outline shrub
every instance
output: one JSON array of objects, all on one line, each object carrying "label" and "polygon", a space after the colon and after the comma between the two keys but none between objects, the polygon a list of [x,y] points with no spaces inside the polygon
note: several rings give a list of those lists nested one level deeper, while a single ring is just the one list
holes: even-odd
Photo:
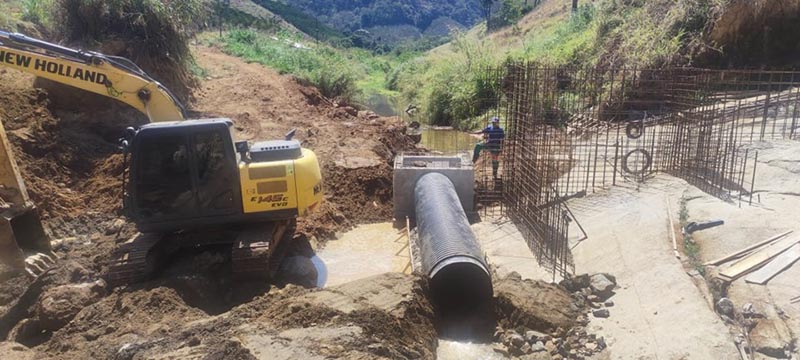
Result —
[{"label": "shrub", "polygon": [[21,2],[22,12],[22,20],[31,22],[40,25],[48,25],[50,18],[50,13],[52,10],[53,0],[24,0]]},{"label": "shrub", "polygon": [[343,51],[337,50],[324,46],[313,48],[298,46],[288,40],[276,40],[264,33],[249,29],[235,29],[228,32],[222,39],[223,50],[233,55],[268,66],[283,74],[292,74],[302,82],[317,87],[324,96],[331,98],[336,98],[349,102],[353,102],[360,92],[357,85],[357,71],[362,70],[361,76],[366,76],[366,69],[360,69],[359,62],[348,59]]},{"label": "shrub", "polygon": [[184,101],[188,99],[191,87],[195,85],[195,80],[190,71],[191,55],[188,43],[191,29],[204,10],[200,0],[171,1],[167,0],[56,0],[54,20],[56,33],[61,35],[66,42],[84,47],[95,48],[110,54],[127,57],[168,87]]}]

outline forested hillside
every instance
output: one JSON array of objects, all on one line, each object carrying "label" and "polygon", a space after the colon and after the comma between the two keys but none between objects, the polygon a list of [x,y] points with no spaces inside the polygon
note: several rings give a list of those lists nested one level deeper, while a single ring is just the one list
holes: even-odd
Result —
[{"label": "forested hillside", "polygon": [[480,0],[412,0],[408,1],[380,0],[285,0],[285,3],[314,16],[324,24],[346,33],[356,35],[356,42],[360,38],[367,42],[373,42],[379,45],[393,46],[410,40],[435,39],[447,36],[452,28],[469,28],[482,20],[485,14]]}]

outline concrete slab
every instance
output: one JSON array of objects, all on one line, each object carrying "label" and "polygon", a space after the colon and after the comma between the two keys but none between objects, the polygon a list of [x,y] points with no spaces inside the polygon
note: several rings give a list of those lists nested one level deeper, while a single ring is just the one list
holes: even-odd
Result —
[{"label": "concrete slab", "polygon": [[[516,272],[526,279],[553,281],[553,275],[539,265],[518,229],[508,218],[496,217],[484,217],[482,222],[473,224],[472,228],[482,249],[487,256],[491,268],[498,277],[502,278],[512,272]],[[500,213],[490,211],[490,213]]]},{"label": "concrete slab", "polygon": [[[618,285],[610,318],[591,320],[590,329],[606,336],[609,346],[610,359],[733,359],[739,356],[727,328],[708,305],[702,294],[687,275],[681,263],[673,254],[665,195],[680,197],[681,190],[689,186],[685,182],[666,176],[660,176],[638,189],[619,187],[581,199],[572,200],[569,204],[590,236],[573,250],[577,273],[609,272],[617,277]],[[673,217],[678,219],[677,208],[672,205]]]}]

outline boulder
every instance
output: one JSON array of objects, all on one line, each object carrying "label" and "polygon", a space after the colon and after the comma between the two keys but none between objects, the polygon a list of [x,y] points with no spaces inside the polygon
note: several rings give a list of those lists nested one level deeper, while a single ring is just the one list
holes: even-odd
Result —
[{"label": "boulder", "polygon": [[600,309],[592,311],[592,314],[597,318],[608,318],[610,315],[610,313],[608,309]]},{"label": "boulder", "polygon": [[586,288],[590,286],[590,276],[587,274],[582,274],[566,279],[562,280],[562,281],[558,283],[569,291],[572,292],[580,291],[581,289]]},{"label": "boulder", "polygon": [[596,274],[591,276],[590,281],[590,286],[593,294],[598,296],[601,300],[605,300],[609,298],[613,294],[613,290],[616,285],[616,280],[614,277],[607,274]]},{"label": "boulder", "polygon": [[121,218],[117,218],[109,224],[106,228],[105,234],[107,235],[111,235],[120,232],[126,222],[122,219]]},{"label": "boulder", "polygon": [[526,343],[525,338],[516,332],[517,331],[509,330],[504,334],[503,343],[509,346],[509,347],[520,348]]},{"label": "boulder", "polygon": [[97,302],[105,293],[105,283],[100,280],[94,283],[74,284],[59,286],[46,290],[40,297],[40,299],[36,306],[35,314],[38,318],[40,328],[48,330],[58,330],[70,321],[85,307]]}]

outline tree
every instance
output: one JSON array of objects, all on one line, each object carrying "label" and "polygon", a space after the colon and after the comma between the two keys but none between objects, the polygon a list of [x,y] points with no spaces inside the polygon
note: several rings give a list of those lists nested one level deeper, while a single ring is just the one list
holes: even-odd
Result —
[{"label": "tree", "polygon": [[490,24],[492,7],[495,1],[496,0],[480,0],[480,3],[483,9],[484,17],[486,21],[487,28],[487,32],[491,30]]}]

